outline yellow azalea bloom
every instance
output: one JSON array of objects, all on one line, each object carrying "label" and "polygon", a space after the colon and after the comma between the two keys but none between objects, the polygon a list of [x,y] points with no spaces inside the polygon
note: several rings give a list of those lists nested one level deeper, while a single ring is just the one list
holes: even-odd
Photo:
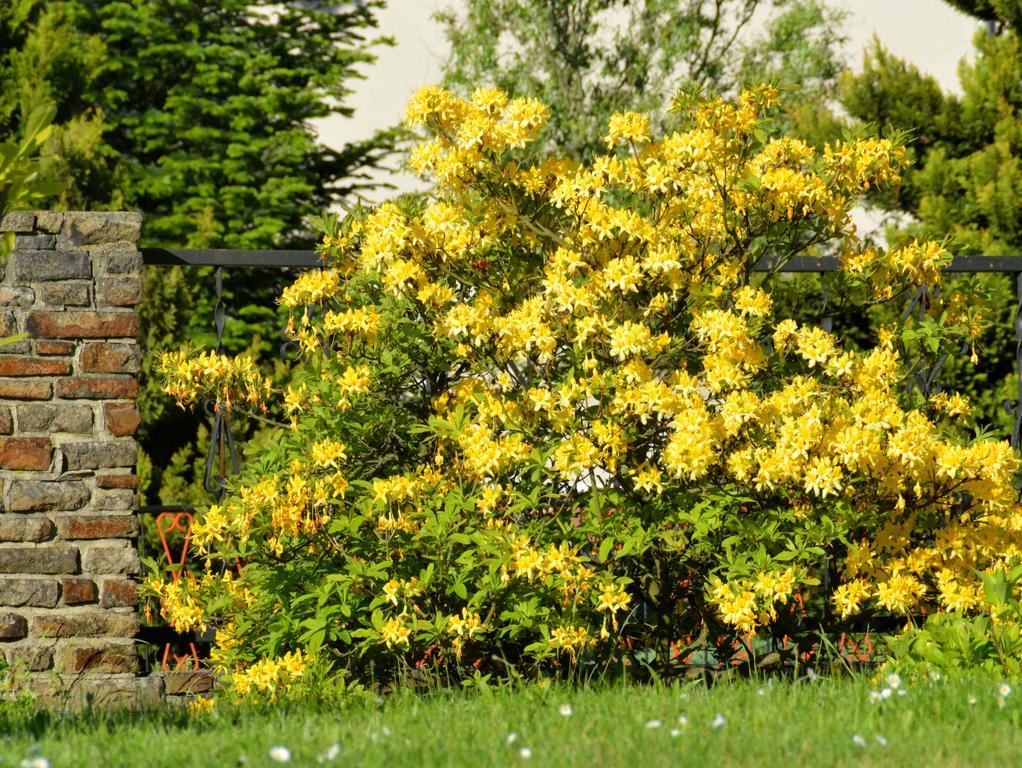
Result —
[{"label": "yellow azalea bloom", "polygon": [[400,617],[388,619],[379,633],[388,649],[399,647],[408,648],[410,643],[410,629]]},{"label": "yellow azalea bloom", "polygon": [[630,602],[630,599],[622,585],[616,584],[607,584],[601,587],[596,610],[609,612],[612,614],[622,610],[626,610]]}]

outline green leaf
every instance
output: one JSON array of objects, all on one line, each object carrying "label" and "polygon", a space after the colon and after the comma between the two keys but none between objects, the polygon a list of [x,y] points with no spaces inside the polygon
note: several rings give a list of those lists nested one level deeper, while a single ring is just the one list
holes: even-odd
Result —
[{"label": "green leaf", "polygon": [[606,562],[610,553],[613,549],[615,545],[615,542],[613,538],[606,538],[601,543],[598,552],[598,559],[602,562]]},{"label": "green leaf", "polygon": [[999,569],[991,572],[978,572],[983,584],[985,598],[988,603],[994,606],[999,607],[1005,605],[1007,601],[1009,593],[1009,587],[1006,575],[1003,570]]}]

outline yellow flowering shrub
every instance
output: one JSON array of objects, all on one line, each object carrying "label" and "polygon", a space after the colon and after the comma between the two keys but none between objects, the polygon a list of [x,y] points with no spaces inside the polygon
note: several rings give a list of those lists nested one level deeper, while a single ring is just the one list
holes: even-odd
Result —
[{"label": "yellow flowering shrub", "polygon": [[190,348],[178,351],[161,352],[157,370],[164,376],[164,391],[176,399],[179,406],[193,407],[206,401],[212,401],[216,409],[230,409],[238,403],[265,410],[265,401],[270,396],[271,383],[260,371],[253,357],[246,355],[234,357],[210,351],[194,354]]},{"label": "yellow flowering shrub", "polygon": [[[793,255],[839,254],[841,291],[866,305],[899,296],[916,283],[936,286],[948,257],[940,246],[918,241],[887,251],[860,242],[849,213],[865,190],[897,184],[905,152],[890,140],[850,139],[820,149],[771,131],[776,92],[762,86],[733,100],[678,98],[676,131],[653,137],[643,114],[615,115],[605,138],[609,152],[585,166],[529,153],[547,115],[542,104],[484,89],[465,101],[432,86],[413,97],[407,118],[432,134],[411,156],[411,166],[436,184],[423,203],[389,204],[331,226],[321,245],[325,268],[304,274],[281,297],[293,316],[290,332],[304,353],[303,369],[283,398],[291,421],[223,501],[199,516],[192,544],[209,559],[238,569],[233,598],[189,581],[160,591],[170,621],[219,627],[215,657],[241,689],[278,684],[290,652],[322,660],[358,680],[385,682],[416,666],[457,680],[480,670],[507,675],[544,674],[634,657],[663,670],[703,649],[727,664],[739,645],[803,653],[820,627],[838,630],[855,615],[985,611],[980,575],[1018,563],[1022,516],[1013,482],[1020,461],[1006,443],[968,439],[956,420],[968,411],[967,400],[950,393],[925,401],[904,386],[911,369],[899,329],[889,328],[856,352],[821,327],[776,316],[771,295],[775,275],[752,271],[764,257],[780,269]],[[952,328],[977,326],[968,300],[950,290],[927,301],[918,320]],[[181,399],[218,385],[182,359],[167,386]]]}]

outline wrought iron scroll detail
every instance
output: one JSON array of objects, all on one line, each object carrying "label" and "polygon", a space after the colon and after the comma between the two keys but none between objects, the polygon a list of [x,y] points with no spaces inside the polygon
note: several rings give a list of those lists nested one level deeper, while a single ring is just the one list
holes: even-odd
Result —
[{"label": "wrought iron scroll detail", "polygon": [[[222,500],[226,494],[226,481],[229,463],[231,473],[235,474],[239,472],[240,466],[230,425],[230,415],[229,408],[221,407],[214,401],[208,401],[205,407],[206,412],[212,421],[209,449],[204,467],[203,485],[205,490]],[[216,301],[214,309],[214,322],[216,334],[216,355],[222,355],[224,351],[223,340],[226,318],[226,307],[223,295],[223,267],[217,266],[215,272]]]},{"label": "wrought iron scroll detail", "polygon": [[1022,272],[1015,274],[1017,305],[1014,320],[1014,326],[1016,341],[1016,351],[1015,360],[1016,374],[1018,378],[1017,387],[1017,397],[1014,406],[1014,421],[1011,439],[1011,446],[1018,450],[1022,431]]},{"label": "wrought iron scroll detail", "polygon": [[828,273],[820,272],[821,284],[821,298],[822,300],[821,307],[820,328],[830,334],[833,329],[833,317],[830,311],[830,290]]}]

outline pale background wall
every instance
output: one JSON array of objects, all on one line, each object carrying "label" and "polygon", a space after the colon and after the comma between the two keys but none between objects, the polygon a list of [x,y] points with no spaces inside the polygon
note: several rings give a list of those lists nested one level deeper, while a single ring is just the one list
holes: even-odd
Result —
[{"label": "pale background wall", "polygon": [[[337,117],[322,121],[319,126],[324,142],[333,146],[368,137],[376,130],[400,122],[407,99],[418,87],[439,81],[447,47],[440,26],[431,19],[436,10],[456,4],[456,0],[390,0],[388,9],[380,15],[380,33],[394,37],[398,46],[378,49],[379,60],[365,69],[366,79],[358,82],[349,103],[356,110],[352,119]],[[971,40],[979,28],[974,20],[956,11],[940,0],[831,0],[831,5],[847,11],[843,29],[848,40],[846,55],[853,68],[861,67],[863,49],[875,34],[884,46],[937,78],[945,88],[957,90],[957,67],[960,59],[971,55]],[[400,173],[390,178],[400,191],[416,188],[416,179]],[[395,193],[383,191],[372,196],[374,201],[385,199]]]}]

